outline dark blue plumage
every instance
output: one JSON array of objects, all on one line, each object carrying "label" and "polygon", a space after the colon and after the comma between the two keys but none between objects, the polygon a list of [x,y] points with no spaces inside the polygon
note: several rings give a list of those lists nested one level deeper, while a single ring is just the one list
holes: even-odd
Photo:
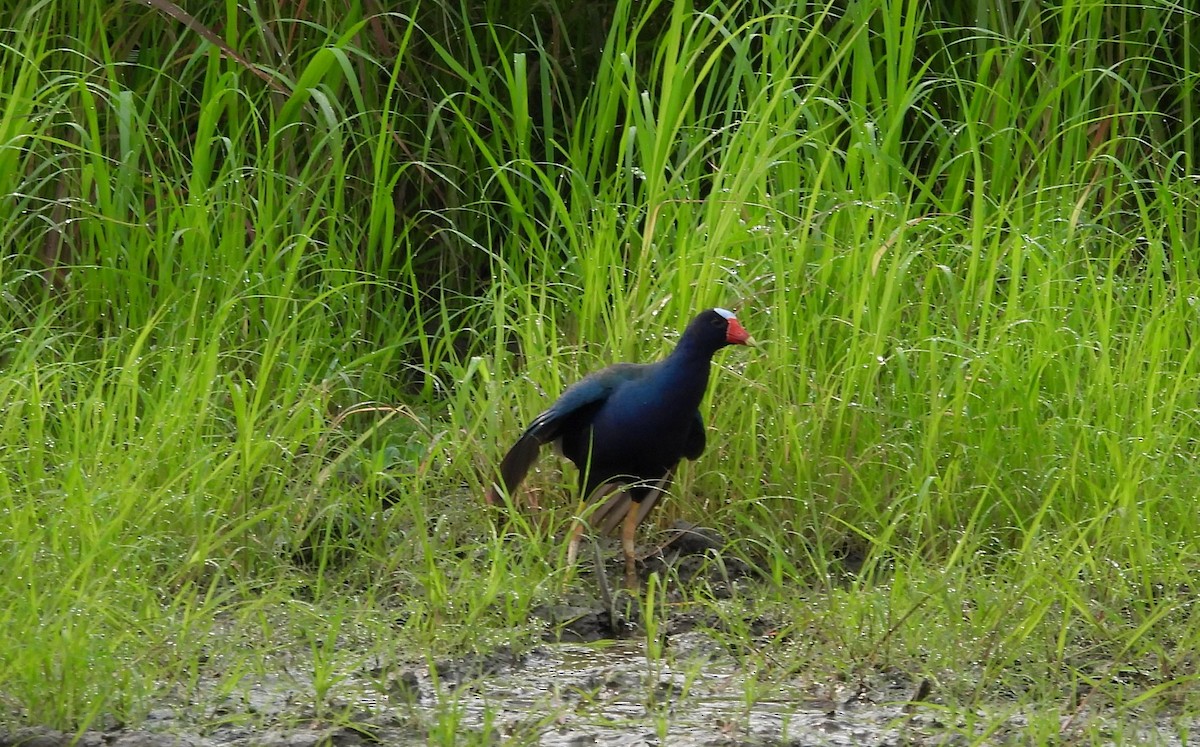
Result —
[{"label": "dark blue plumage", "polygon": [[[712,308],[697,315],[688,326],[671,355],[653,364],[616,364],[593,373],[568,388],[549,408],[537,416],[505,457],[499,469],[502,487],[510,495],[520,484],[544,444],[555,442],[561,451],[579,469],[581,498],[589,498],[603,486],[618,484],[626,488],[618,498],[627,496],[628,500],[612,500],[592,519],[603,531],[610,531],[630,512],[630,502],[637,504],[636,519],[628,519],[629,532],[647,513],[682,458],[697,459],[706,445],[705,430],[699,408],[707,386],[712,355],[728,344],[754,344],[752,340],[731,312]],[[489,504],[498,500],[497,486],[490,487],[487,496]]]}]

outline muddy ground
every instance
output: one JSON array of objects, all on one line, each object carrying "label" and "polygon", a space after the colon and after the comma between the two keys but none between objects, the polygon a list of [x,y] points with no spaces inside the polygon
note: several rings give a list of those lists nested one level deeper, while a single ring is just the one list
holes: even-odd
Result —
[{"label": "muddy ground", "polygon": [[[47,747],[76,744],[86,747],[286,747],[506,743],[558,746],[710,745],[776,747],[1025,744],[1027,714],[1000,702],[984,720],[995,730],[983,736],[940,704],[937,685],[894,668],[866,671],[852,682],[811,682],[799,674],[766,693],[754,682],[764,680],[732,654],[718,635],[719,623],[684,611],[668,616],[658,638],[661,656],[648,655],[646,637],[633,598],[612,588],[621,564],[612,556],[605,569],[577,586],[598,589],[595,595],[578,594],[535,611],[545,625],[545,643],[527,652],[499,651],[420,664],[363,660],[341,678],[323,713],[313,711],[312,670],[301,652],[290,652],[274,672],[247,675],[232,692],[215,677],[187,695],[169,694],[137,729],[110,723],[78,735],[31,727],[0,735],[0,746]],[[722,542],[717,534],[688,527],[666,549],[643,560],[642,573],[669,571],[684,585],[702,568],[712,589],[753,582],[754,567],[727,561],[717,573],[699,559]],[[1146,744],[1183,745],[1165,724],[1144,730]],[[752,636],[770,636],[776,621],[764,620],[750,624]],[[1080,720],[1094,725],[1105,714],[1093,713]],[[1128,725],[1116,731],[1128,739]]]},{"label": "muddy ground", "polygon": [[[342,724],[326,722],[310,711],[312,698],[305,680],[282,675],[256,679],[207,715],[207,727],[194,721],[187,706],[158,708],[139,729],[112,728],[85,732],[77,743],[90,747],[295,747],[477,743],[524,743],[544,745],[859,745],[960,744],[933,713],[909,712],[903,703],[916,693],[911,682],[898,673],[879,673],[869,691],[835,686],[832,700],[801,688],[786,688],[748,702],[740,685],[745,675],[704,635],[685,633],[669,637],[671,646],[685,652],[656,663],[647,659],[643,642],[628,640],[603,644],[549,643],[521,655],[503,652],[390,671],[365,669],[339,687]],[[70,744],[73,736],[43,729],[25,729],[0,739],[0,746],[51,747]]]}]

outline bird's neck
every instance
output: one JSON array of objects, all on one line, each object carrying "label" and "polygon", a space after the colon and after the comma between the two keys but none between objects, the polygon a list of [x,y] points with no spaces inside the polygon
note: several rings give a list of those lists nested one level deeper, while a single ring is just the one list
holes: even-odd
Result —
[{"label": "bird's neck", "polygon": [[674,380],[683,389],[696,388],[701,396],[707,385],[711,361],[715,351],[691,343],[687,340],[682,340],[662,364],[664,368],[672,371]]},{"label": "bird's neck", "polygon": [[685,336],[681,339],[667,359],[668,361],[675,362],[686,366],[707,367],[716,351],[711,346],[699,343]]}]

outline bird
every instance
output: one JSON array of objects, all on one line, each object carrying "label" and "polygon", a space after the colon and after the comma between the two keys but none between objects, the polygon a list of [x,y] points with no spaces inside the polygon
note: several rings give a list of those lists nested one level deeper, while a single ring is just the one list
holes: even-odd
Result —
[{"label": "bird", "polygon": [[[489,506],[501,501],[501,491],[511,497],[537,459],[542,446],[550,443],[579,470],[580,501],[605,501],[587,517],[594,528],[608,535],[620,525],[627,588],[637,589],[634,537],[637,529],[669,486],[680,460],[699,458],[707,445],[705,427],[699,407],[707,388],[712,358],[717,351],[729,345],[755,346],[755,342],[733,313],[720,307],[701,311],[691,321],[668,357],[650,364],[618,363],[591,373],[566,389],[557,400],[535,418],[500,462],[497,482],[493,481],[484,495]],[[569,570],[575,561],[583,526],[578,516],[571,532],[566,561]]]}]

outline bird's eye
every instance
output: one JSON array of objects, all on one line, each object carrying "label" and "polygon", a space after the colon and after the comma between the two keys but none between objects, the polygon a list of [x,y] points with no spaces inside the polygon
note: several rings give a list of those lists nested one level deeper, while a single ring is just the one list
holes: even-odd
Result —
[{"label": "bird's eye", "polygon": [[711,320],[711,325],[715,327],[720,327],[726,325],[727,321],[723,318],[718,316]]}]

